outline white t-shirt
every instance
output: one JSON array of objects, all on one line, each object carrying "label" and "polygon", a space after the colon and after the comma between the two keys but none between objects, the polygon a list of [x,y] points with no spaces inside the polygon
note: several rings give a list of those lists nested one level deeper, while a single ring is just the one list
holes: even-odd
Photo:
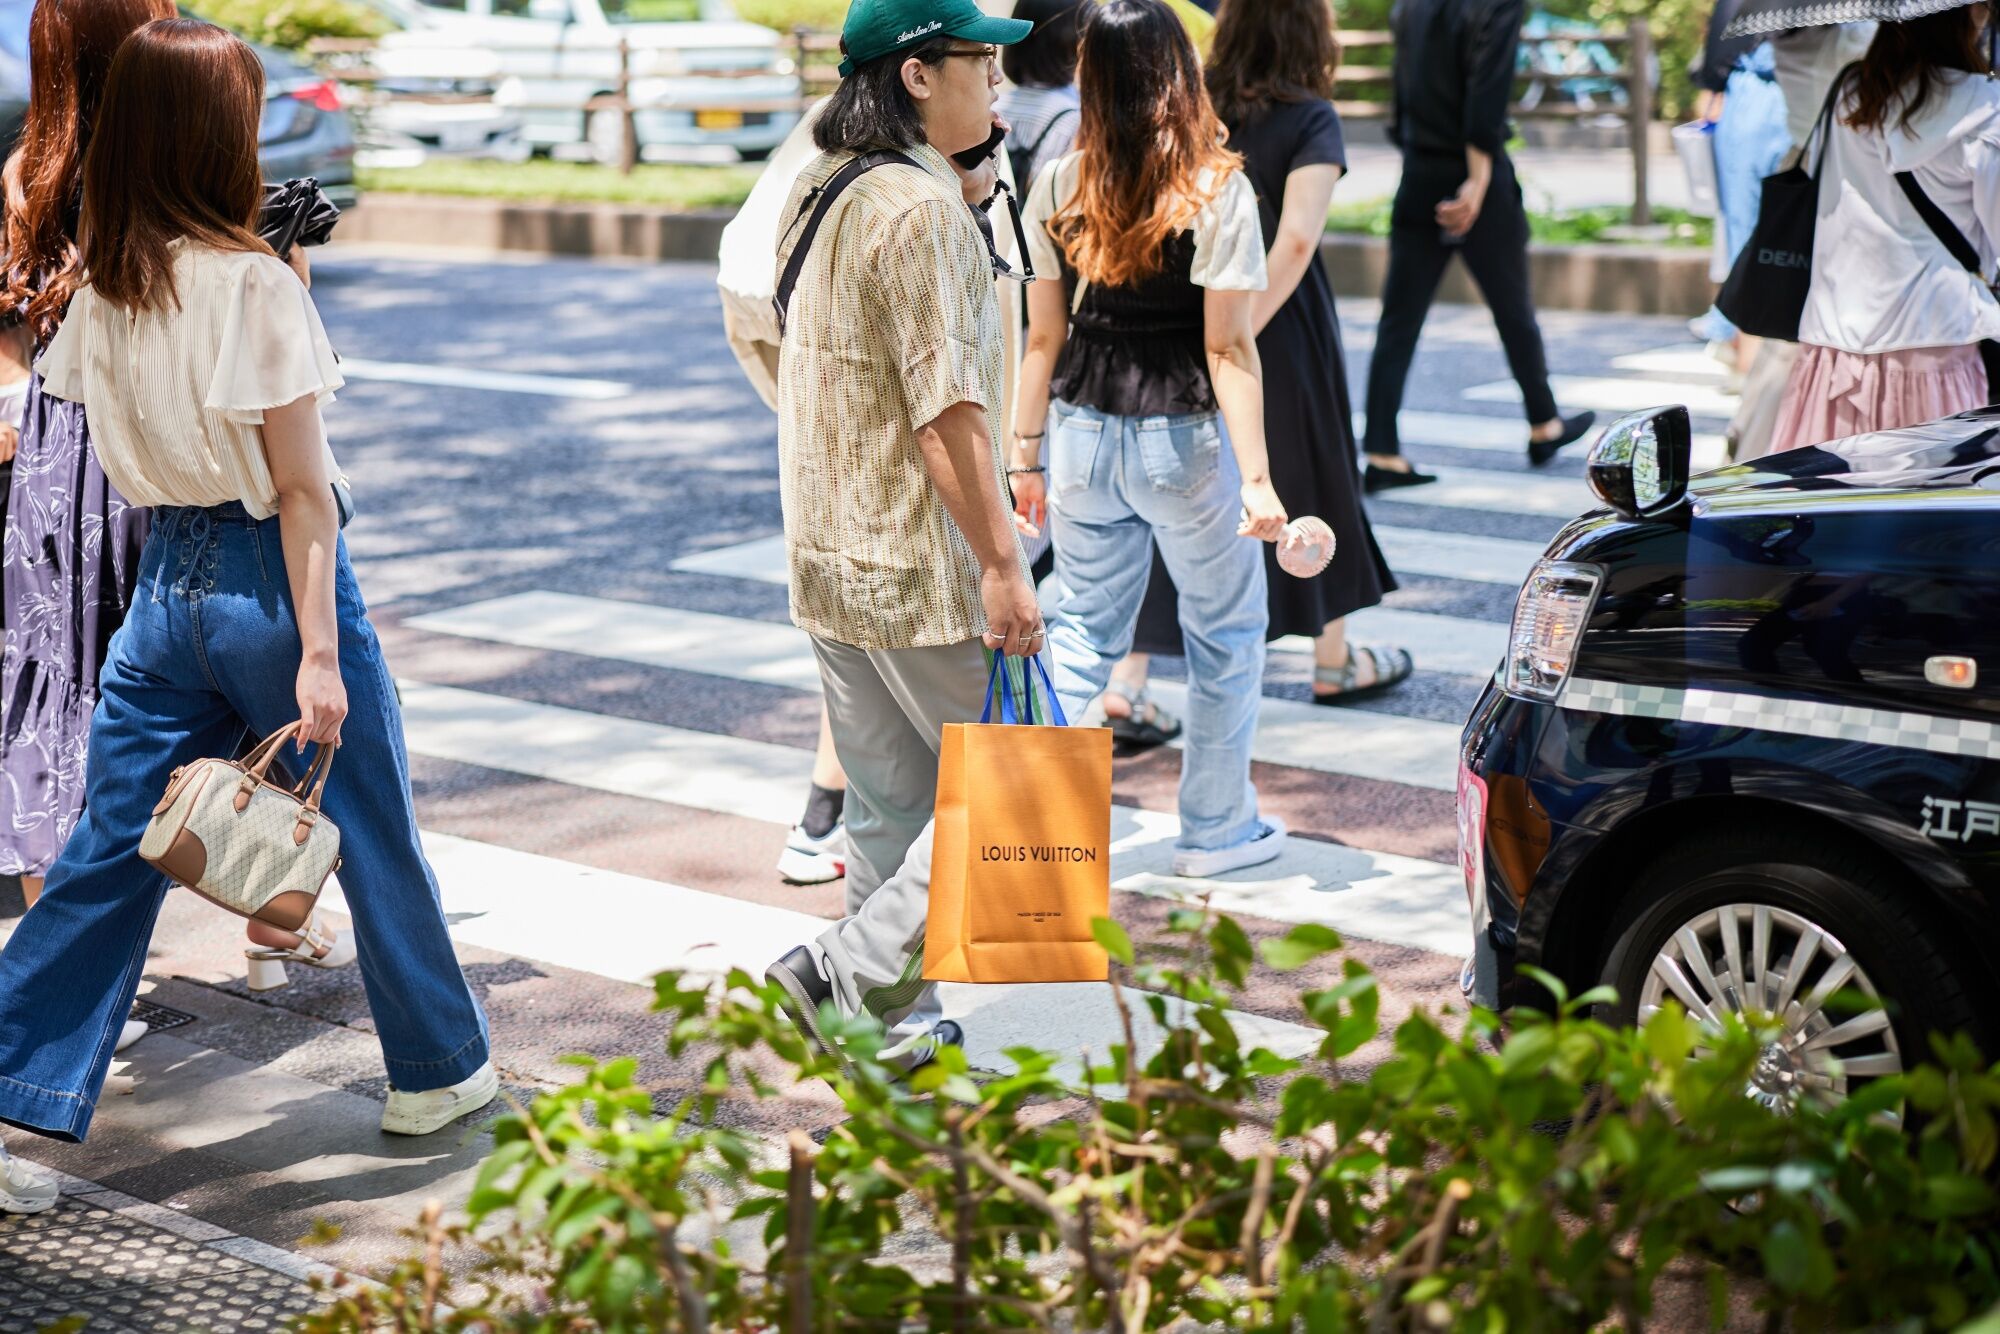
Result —
[{"label": "white t-shirt", "polygon": [[1994,273],[1996,237],[2000,237],[2000,82],[1952,70],[1906,129],[1892,110],[1887,130],[1856,131],[1843,122],[1853,94],[1847,94],[1833,121],[1819,185],[1811,285],[1800,329],[1800,342],[1862,354],[1931,347],[1961,347],[2000,337],[2000,306],[1982,278],[1967,271],[1937,239],[1896,182],[1895,173],[1906,170],[1977,251],[1984,274]]},{"label": "white t-shirt", "polygon": [[[1195,285],[1210,290],[1263,291],[1268,285],[1265,247],[1255,190],[1244,171],[1231,171],[1191,222],[1196,247],[1191,278]],[[1077,191],[1079,154],[1069,154],[1043,170],[1030,193],[1024,219],[1030,255],[1039,277],[1056,278],[1061,272],[1058,247],[1049,230],[1049,222]]]},{"label": "white t-shirt", "polygon": [[[88,406],[93,450],[106,475],[129,502],[142,506],[207,506],[239,501],[259,520],[276,513],[277,499],[260,431],[265,411],[311,396],[323,406],[345,382],[313,302],[296,274],[271,254],[223,251],[177,241],[173,271],[178,300],[149,311],[129,312],[103,299],[88,285],[77,292],[57,334],[38,363],[47,394]],[[328,474],[339,475],[329,449]]]}]

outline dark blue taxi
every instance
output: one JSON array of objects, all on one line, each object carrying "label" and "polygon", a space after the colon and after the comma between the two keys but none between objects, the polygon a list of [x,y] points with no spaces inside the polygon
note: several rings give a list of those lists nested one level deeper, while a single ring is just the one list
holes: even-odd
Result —
[{"label": "dark blue taxi", "polygon": [[1573,520],[1552,543],[1519,594],[1506,658],[1469,718],[1462,741],[1458,815],[1475,939],[1462,984],[1478,1003],[1499,1008],[1547,1003],[1523,965],[1547,969],[1575,990],[1610,983],[1621,1021],[1636,1021],[1673,998],[1698,1018],[1753,1012],[1780,1019],[1784,1036],[1766,1050],[1754,1092],[1774,1102],[1835,1096],[1927,1058],[1929,1033],[1968,1031],[1989,1054],[2000,1050],[2000,410],[1788,452],[1689,479],[1689,415],[1671,407],[1629,416],[1608,429],[1590,456],[1589,482],[1607,507]]}]

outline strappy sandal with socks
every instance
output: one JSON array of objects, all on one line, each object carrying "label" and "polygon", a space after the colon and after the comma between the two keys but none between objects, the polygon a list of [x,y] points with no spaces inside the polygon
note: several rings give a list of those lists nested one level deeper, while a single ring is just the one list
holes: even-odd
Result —
[{"label": "strappy sandal with socks", "polygon": [[1106,688],[1107,694],[1114,694],[1127,701],[1131,711],[1128,716],[1121,718],[1107,716],[1107,723],[1116,742],[1130,749],[1140,750],[1158,747],[1169,743],[1181,735],[1182,724],[1152,700],[1147,687],[1134,688],[1122,681],[1111,681]]},{"label": "strappy sandal with socks", "polygon": [[[1334,687],[1332,694],[1314,690],[1312,698],[1316,705],[1339,706],[1385,692],[1403,683],[1412,675],[1414,668],[1412,655],[1405,649],[1393,647],[1381,650],[1365,645],[1349,644],[1347,663],[1338,668],[1315,665],[1314,686]],[[1366,685],[1357,685],[1357,657],[1366,653],[1373,669],[1375,679]]]}]

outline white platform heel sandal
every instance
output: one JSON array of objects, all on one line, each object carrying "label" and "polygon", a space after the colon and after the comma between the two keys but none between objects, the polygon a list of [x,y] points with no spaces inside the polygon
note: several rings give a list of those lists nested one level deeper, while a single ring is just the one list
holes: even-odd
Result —
[{"label": "white platform heel sandal", "polygon": [[299,933],[299,942],[290,948],[270,947],[252,947],[246,950],[248,988],[254,992],[276,990],[290,985],[285,966],[288,962],[324,969],[344,967],[355,962],[357,950],[351,929],[337,934],[323,925],[316,912]]}]

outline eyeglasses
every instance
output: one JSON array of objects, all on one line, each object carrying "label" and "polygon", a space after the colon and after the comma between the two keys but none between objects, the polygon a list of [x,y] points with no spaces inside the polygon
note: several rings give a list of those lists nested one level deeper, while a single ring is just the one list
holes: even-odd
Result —
[{"label": "eyeglasses", "polygon": [[998,64],[999,50],[991,45],[975,48],[953,48],[944,53],[944,59],[956,58],[979,59],[991,65]]}]

